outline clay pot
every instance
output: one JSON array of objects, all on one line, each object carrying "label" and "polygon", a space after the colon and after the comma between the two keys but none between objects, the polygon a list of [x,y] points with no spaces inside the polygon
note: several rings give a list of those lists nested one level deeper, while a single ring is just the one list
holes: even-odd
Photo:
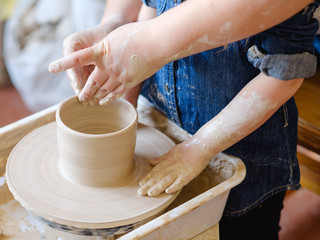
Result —
[{"label": "clay pot", "polygon": [[70,181],[82,185],[93,187],[107,187],[119,184],[129,175],[132,170],[134,163],[134,153],[136,141],[136,135],[138,119],[137,112],[133,105],[125,100],[120,99],[106,106],[88,106],[80,103],[76,97],[71,97],[61,104],[56,113],[58,150],[59,154],[59,168],[63,176]]}]

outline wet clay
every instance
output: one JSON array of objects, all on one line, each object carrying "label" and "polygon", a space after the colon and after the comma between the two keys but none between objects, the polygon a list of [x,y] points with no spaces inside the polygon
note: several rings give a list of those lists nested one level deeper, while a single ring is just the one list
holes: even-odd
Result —
[{"label": "wet clay", "polygon": [[100,240],[108,238],[98,237],[83,236],[71,234],[62,231],[56,230],[50,227],[36,219],[27,212],[12,196],[8,189],[6,184],[0,186],[0,240],[66,240]]},{"label": "wet clay", "polygon": [[57,130],[57,140],[59,156],[59,168],[63,176],[70,181],[77,184],[95,187],[108,187],[116,184],[119,185],[132,172],[134,163],[134,154],[136,142],[136,135],[138,120],[136,109],[127,101],[120,99],[106,106],[101,106],[97,105],[91,106],[86,106],[80,103],[76,97],[71,97],[62,103],[58,109],[56,114]]},{"label": "wet clay", "polygon": [[[0,240],[32,240],[37,239],[42,240],[46,239],[53,240],[98,240],[107,239],[107,238],[95,236],[83,236],[67,233],[50,227],[31,216],[16,200],[14,200],[5,182],[0,188],[0,232],[1,230]],[[217,157],[213,159],[208,167],[195,179],[185,186],[179,195],[171,205],[169,206],[168,211],[186,202],[227,179],[234,173],[234,166],[225,158],[221,158]]]},{"label": "wet clay", "polygon": [[[4,176],[6,162],[7,158],[0,158],[0,176],[3,183],[0,187],[0,239],[20,240],[21,239],[29,240],[40,239],[67,240],[84,239],[93,240],[108,239],[105,237],[94,237],[75,235],[51,228],[35,219],[14,199],[8,189]],[[182,191],[178,198],[170,205],[170,210],[189,200],[229,178],[229,176],[233,174],[234,168],[227,158],[222,155],[217,155],[207,168],[195,179],[188,184]],[[153,110],[152,111],[152,106],[146,105],[149,103],[140,100],[138,111],[139,111],[139,122],[147,124],[162,131],[177,143],[182,141],[189,136],[186,132],[179,128],[158,112]],[[33,186],[26,190],[31,192],[37,190],[38,186]],[[152,150],[152,154],[147,156],[147,158],[152,156],[158,148]],[[150,141],[147,139],[141,144],[145,144]],[[159,135],[154,135],[155,139],[159,139]],[[161,154],[160,152],[155,154]]]},{"label": "wet clay", "polygon": [[[55,123],[51,123],[39,128],[26,137],[17,146],[11,155],[7,167],[7,176],[9,176],[10,190],[16,194],[15,196],[22,204],[26,204],[29,210],[37,213],[37,214],[46,218],[48,216],[56,222],[70,226],[76,226],[82,228],[107,228],[116,227],[127,224],[131,224],[152,216],[168,206],[176,196],[163,194],[156,198],[141,197],[137,194],[138,182],[150,169],[148,162],[150,158],[155,157],[162,154],[173,146],[173,143],[161,133],[149,127],[139,127],[137,135],[137,144],[135,152],[135,167],[132,172],[126,179],[115,186],[102,188],[100,187],[89,187],[71,182],[64,178],[59,170],[57,159],[58,158],[55,134],[56,128]],[[33,191],[28,190],[31,187],[35,187]],[[27,154],[30,158],[24,158]]]}]

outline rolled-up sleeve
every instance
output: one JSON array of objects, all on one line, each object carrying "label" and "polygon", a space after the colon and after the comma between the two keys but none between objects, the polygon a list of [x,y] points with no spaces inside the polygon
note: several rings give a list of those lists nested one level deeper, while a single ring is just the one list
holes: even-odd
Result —
[{"label": "rolled-up sleeve", "polygon": [[287,80],[299,78],[307,78],[312,76],[315,74],[317,67],[317,58],[314,54],[313,40],[319,26],[318,21],[313,18],[313,13],[318,6],[318,3],[311,4],[305,9],[286,21],[251,38],[254,38],[253,45],[249,46],[247,54],[248,61],[266,75],[283,80]]},{"label": "rolled-up sleeve", "polygon": [[307,52],[299,54],[265,54],[261,53],[255,44],[254,46],[250,47],[247,54],[248,59],[256,68],[260,69],[260,71],[269,76],[284,80],[288,80],[298,78],[307,78],[312,76],[315,74],[317,66],[317,57]]}]

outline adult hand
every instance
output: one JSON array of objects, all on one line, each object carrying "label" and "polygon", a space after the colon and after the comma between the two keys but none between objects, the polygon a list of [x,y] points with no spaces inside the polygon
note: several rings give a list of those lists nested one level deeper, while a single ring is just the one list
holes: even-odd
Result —
[{"label": "adult hand", "polygon": [[140,187],[138,190],[138,194],[143,195],[155,196],[165,191],[167,194],[171,194],[177,191],[187,184],[198,175],[200,174],[210,161],[210,157],[201,154],[201,150],[195,143],[194,139],[191,138],[185,142],[177,145],[168,152],[162,156],[156,159],[152,159],[150,163],[155,166],[145,178],[140,181]]},{"label": "adult hand", "polygon": [[[138,84],[153,74],[165,64],[162,58],[153,57],[152,53],[154,48],[153,44],[143,40],[146,38],[146,33],[141,33],[148,22],[137,22],[124,25],[116,29],[109,34],[101,41],[92,46],[72,53],[49,65],[49,71],[53,73],[76,67],[90,66],[90,76],[83,75],[87,80],[84,87],[78,95],[80,101],[84,102],[91,101],[102,105],[112,101],[120,97],[130,89]],[[92,70],[92,65],[95,68]]]},{"label": "adult hand", "polygon": [[[104,22],[92,28],[71,34],[64,40],[63,45],[63,53],[65,57],[73,53],[86,48],[91,47],[99,42],[112,31],[116,28],[124,24],[125,24],[124,19],[119,16],[121,15],[112,15],[104,20]],[[72,87],[77,95],[83,88],[88,78],[94,69],[94,65],[88,65],[86,66],[80,66],[72,68],[67,70],[67,74]]]}]

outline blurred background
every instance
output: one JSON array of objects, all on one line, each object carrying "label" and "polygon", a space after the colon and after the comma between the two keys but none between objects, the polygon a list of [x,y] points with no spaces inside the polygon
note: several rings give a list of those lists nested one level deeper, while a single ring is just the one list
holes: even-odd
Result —
[{"label": "blurred background", "polygon": [[74,94],[70,86],[65,72],[57,74],[50,74],[47,69],[50,62],[54,61],[62,56],[62,41],[71,33],[97,25],[100,21],[104,10],[105,0],[57,0],[53,1],[49,0],[0,0],[0,15],[1,27],[0,31],[1,47],[0,78],[0,88],[11,84],[17,90],[28,110],[34,112],[41,110],[60,102],[66,98]]}]

